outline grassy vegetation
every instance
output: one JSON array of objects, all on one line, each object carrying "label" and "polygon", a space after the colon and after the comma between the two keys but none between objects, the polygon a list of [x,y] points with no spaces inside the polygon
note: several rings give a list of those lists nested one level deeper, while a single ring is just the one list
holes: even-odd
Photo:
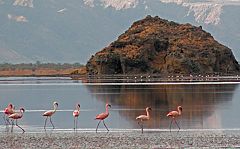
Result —
[{"label": "grassy vegetation", "polygon": [[24,64],[26,63],[14,64],[6,63],[0,64],[0,71],[7,70],[14,70],[18,69],[23,70],[34,70],[32,71],[39,69],[49,69],[58,70],[72,68],[78,68],[83,66],[85,66],[79,63],[76,63],[72,64],[66,63],[60,64],[62,63],[42,63],[38,61],[35,63],[30,63]]}]

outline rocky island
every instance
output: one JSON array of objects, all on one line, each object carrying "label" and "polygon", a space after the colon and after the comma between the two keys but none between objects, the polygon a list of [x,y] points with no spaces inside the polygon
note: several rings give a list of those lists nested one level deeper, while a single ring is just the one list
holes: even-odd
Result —
[{"label": "rocky island", "polygon": [[134,22],[130,28],[126,32],[119,36],[117,40],[113,42],[107,47],[98,52],[93,56],[90,59],[87,63],[86,68],[88,74],[96,75],[101,74],[180,74],[211,74],[215,73],[226,74],[234,74],[239,72],[239,65],[230,49],[216,41],[211,34],[203,30],[201,26],[197,27],[190,24],[180,24],[157,17],[148,16],[141,20]]}]

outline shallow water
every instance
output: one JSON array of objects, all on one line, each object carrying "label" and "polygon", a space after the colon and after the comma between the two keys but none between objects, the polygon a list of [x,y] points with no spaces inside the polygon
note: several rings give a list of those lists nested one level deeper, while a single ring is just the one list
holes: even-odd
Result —
[{"label": "shallow water", "polygon": [[[240,117],[238,116],[240,103],[239,96],[239,87],[238,82],[232,83],[227,82],[223,83],[209,82],[203,83],[197,83],[187,82],[177,83],[171,82],[170,84],[149,82],[141,83],[111,83],[99,84],[83,83],[79,80],[72,80],[69,78],[0,78],[0,108],[4,109],[8,103],[13,103],[17,108],[24,107],[26,111],[22,120],[19,121],[19,125],[22,125],[26,131],[41,131],[44,123],[44,118],[42,114],[45,110],[52,109],[52,102],[56,100],[59,104],[59,109],[52,118],[53,122],[57,129],[62,130],[67,130],[73,128],[73,120],[72,113],[76,103],[81,103],[81,112],[78,121],[78,127],[85,130],[89,129],[91,130],[95,128],[98,122],[94,119],[97,114],[104,111],[106,102],[111,103],[110,116],[104,121],[110,129],[138,129],[139,127],[135,119],[140,114],[145,114],[145,107],[149,106],[153,109],[151,113],[151,120],[145,123],[145,128],[154,129],[168,129],[170,121],[165,115],[171,110],[175,110],[178,105],[182,105],[183,109],[183,115],[178,120],[182,129],[227,129],[240,128]],[[5,126],[2,117],[0,120],[1,125],[0,130],[4,131]],[[101,124],[99,128],[104,128]],[[47,126],[51,127],[50,122]]]}]

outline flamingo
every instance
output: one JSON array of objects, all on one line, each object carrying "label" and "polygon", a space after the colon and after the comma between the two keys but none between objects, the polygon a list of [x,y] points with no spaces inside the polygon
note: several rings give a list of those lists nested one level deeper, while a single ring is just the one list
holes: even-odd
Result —
[{"label": "flamingo", "polygon": [[106,119],[109,115],[108,107],[112,108],[111,107],[111,105],[107,103],[105,107],[106,107],[106,111],[103,113],[97,115],[95,119],[95,120],[99,120],[99,123],[97,125],[96,132],[97,134],[97,130],[99,125],[102,120],[105,127],[107,130],[108,131],[109,131],[104,121],[104,119]]},{"label": "flamingo", "polygon": [[80,113],[80,104],[77,104],[76,106],[76,110],[73,111],[74,123],[74,130],[77,129],[77,123],[78,117]]},{"label": "flamingo", "polygon": [[49,110],[43,113],[43,117],[44,115],[46,117],[44,127],[45,131],[46,129],[46,123],[49,116],[50,120],[50,121],[53,127],[53,130],[55,128],[52,122],[51,117],[56,111],[58,106],[58,103],[57,102],[53,102],[53,105],[54,109],[53,110]]},{"label": "flamingo", "polygon": [[170,126],[170,131],[171,133],[171,128],[173,120],[175,121],[175,123],[177,126],[179,130],[178,130],[179,132],[180,128],[175,118],[179,117],[180,115],[181,117],[182,112],[182,108],[183,107],[179,106],[177,108],[178,111],[172,111],[167,114],[167,117],[171,117],[172,118]]},{"label": "flamingo", "polygon": [[[143,134],[143,121],[147,121],[150,120],[150,114],[149,114],[149,111],[153,110],[149,107],[146,108],[146,115],[139,115],[138,117],[136,117],[136,120],[140,120],[138,121],[138,124],[140,126],[141,129]],[[140,122],[141,122],[142,125],[140,125]],[[139,121],[140,121],[140,122]]]},{"label": "flamingo", "polygon": [[[22,118],[23,116],[24,111],[25,113],[25,109],[24,108],[20,108],[20,112],[16,112],[8,116],[10,118],[14,120],[16,120],[16,126],[18,126],[23,132],[24,134],[25,130],[23,128],[18,125],[17,120]],[[11,132],[13,132],[13,127],[14,123],[12,120],[12,127]]]},{"label": "flamingo", "polygon": [[7,129],[7,125],[11,125],[10,124],[8,116],[14,113],[14,105],[10,103],[11,104],[7,104],[9,105],[4,109],[4,114],[3,118],[5,122],[6,126]]}]

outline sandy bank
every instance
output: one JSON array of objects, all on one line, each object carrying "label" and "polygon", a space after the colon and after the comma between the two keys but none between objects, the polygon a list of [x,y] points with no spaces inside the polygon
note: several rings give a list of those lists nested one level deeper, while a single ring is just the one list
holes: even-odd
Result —
[{"label": "sandy bank", "polygon": [[120,132],[108,132],[110,133],[102,132],[97,133],[93,132],[82,132],[80,131],[76,133],[72,132],[58,132],[36,133],[24,133],[26,134],[15,133],[11,134],[1,133],[0,138],[0,148],[14,148],[18,149],[25,148],[86,148],[181,148],[201,148],[205,147],[209,148],[232,147],[240,147],[240,130],[225,130],[227,131],[219,130],[212,130],[206,131],[182,131],[178,133],[173,131],[171,134],[167,131],[158,131],[160,132],[149,131],[142,134],[138,131]]}]

